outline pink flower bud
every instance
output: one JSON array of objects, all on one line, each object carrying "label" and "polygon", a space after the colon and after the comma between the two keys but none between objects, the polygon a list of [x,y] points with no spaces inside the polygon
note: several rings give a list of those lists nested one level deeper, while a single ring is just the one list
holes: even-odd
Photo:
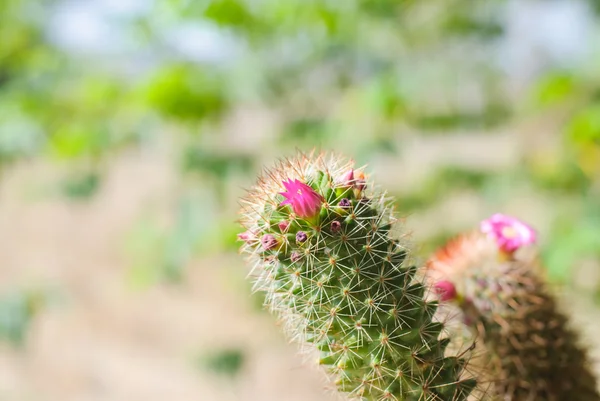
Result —
[{"label": "pink flower bud", "polygon": [[272,235],[270,234],[266,234],[261,238],[261,242],[262,246],[265,250],[269,250],[273,249],[277,247],[278,243],[277,239]]},{"label": "pink flower bud", "polygon": [[339,206],[344,208],[352,206],[349,200],[350,199],[344,198],[343,199],[342,198],[338,204],[338,206]]},{"label": "pink flower bud", "polygon": [[282,181],[286,191],[279,193],[287,199],[280,204],[283,205],[290,204],[295,214],[302,218],[308,218],[313,217],[318,213],[323,202],[323,197],[307,185],[298,180]]},{"label": "pink flower bud", "polygon": [[247,243],[248,243],[255,239],[255,235],[251,232],[249,231],[245,231],[245,232],[237,234],[238,241],[239,240],[241,240]]},{"label": "pink flower bud", "polygon": [[296,241],[300,243],[304,243],[308,238],[307,234],[303,231],[299,231],[296,235]]},{"label": "pink flower bud", "polygon": [[354,184],[354,171],[355,170],[351,169],[350,170],[340,177],[339,182],[342,186],[347,187],[352,187]]},{"label": "pink flower bud", "polygon": [[332,221],[330,226],[331,232],[335,234],[340,232],[342,227],[340,222],[336,220],[335,220],[333,221]]},{"label": "pink flower bud", "polygon": [[452,300],[457,298],[457,292],[455,287],[453,283],[444,280],[436,283],[434,287],[435,292],[439,295],[441,301],[447,301]]},{"label": "pink flower bud", "polygon": [[282,233],[286,232],[289,227],[290,223],[290,222],[286,220],[282,220],[282,221],[278,223],[278,227]]},{"label": "pink flower bud", "polygon": [[361,171],[356,174],[356,178],[354,183],[354,187],[360,191],[364,190],[366,187],[366,179],[365,174]]}]

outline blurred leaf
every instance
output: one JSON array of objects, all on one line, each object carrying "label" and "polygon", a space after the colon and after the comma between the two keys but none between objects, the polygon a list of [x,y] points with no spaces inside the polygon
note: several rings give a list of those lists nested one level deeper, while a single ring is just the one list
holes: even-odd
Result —
[{"label": "blurred leaf", "polygon": [[101,176],[96,172],[86,172],[73,175],[66,179],[62,184],[62,191],[68,198],[79,200],[86,200],[92,197],[99,190],[101,182]]},{"label": "blurred leaf", "polygon": [[584,144],[589,143],[595,143],[600,144],[600,103],[592,103],[574,116],[568,128],[569,138],[576,143],[580,143]]},{"label": "blurred leaf", "polygon": [[533,94],[535,103],[543,107],[563,101],[574,92],[576,86],[575,83],[575,79],[571,74],[563,72],[555,72],[542,77],[533,88]]},{"label": "blurred leaf", "polygon": [[42,307],[44,303],[44,298],[39,292],[33,291],[14,291],[3,295],[0,299],[0,338],[5,340],[16,346],[22,345],[24,341],[32,320]]},{"label": "blurred leaf", "polygon": [[201,367],[213,373],[231,378],[238,376],[242,369],[246,358],[244,351],[238,348],[225,348],[223,349],[213,350],[199,358],[198,362]]},{"label": "blurred leaf", "polygon": [[557,160],[553,160],[554,163],[549,165],[541,163],[533,164],[530,169],[531,175],[531,180],[534,185],[545,190],[558,191],[565,193],[582,193],[590,187],[591,181],[584,173],[578,165],[571,160],[567,160],[560,162]]},{"label": "blurred leaf", "polygon": [[182,162],[184,171],[189,172],[196,172],[208,175],[220,180],[225,180],[229,174],[246,172],[252,170],[255,162],[251,156],[232,152],[230,154],[214,152],[202,147],[189,147],[185,149]]},{"label": "blurred leaf", "polygon": [[289,122],[285,128],[281,139],[283,143],[287,142],[296,143],[300,141],[311,143],[312,145],[319,143],[324,140],[327,135],[328,124],[325,120],[317,118],[298,118]]},{"label": "blurred leaf", "polygon": [[393,19],[398,18],[398,11],[401,7],[405,7],[410,4],[410,0],[359,0],[358,2],[362,11],[379,18],[386,19]]},{"label": "blurred leaf", "polygon": [[551,279],[562,282],[568,282],[571,276],[572,268],[581,261],[589,257],[600,257],[600,237],[598,229],[600,225],[600,204],[593,197],[584,201],[582,213],[578,220],[574,220],[573,211],[568,215],[561,216],[552,229],[552,235],[543,255]]},{"label": "blurred leaf", "polygon": [[176,64],[163,67],[152,79],[146,89],[146,97],[149,105],[167,117],[182,120],[200,120],[219,117],[225,110],[228,102],[224,88],[224,84],[217,75],[198,66],[186,64]]},{"label": "blurred leaf", "polygon": [[2,110],[0,105],[0,162],[10,162],[22,157],[33,156],[42,148],[45,143],[45,138],[42,130],[36,123],[17,111],[11,111],[9,107]]},{"label": "blurred leaf", "polygon": [[245,5],[243,1],[229,0],[212,0],[204,12],[204,16],[208,19],[213,21],[222,26],[237,27],[252,26],[254,22],[254,18],[253,16]]},{"label": "blurred leaf", "polygon": [[128,278],[131,284],[137,288],[144,288],[160,281],[164,278],[160,261],[162,260],[166,239],[165,230],[160,227],[157,222],[150,218],[144,216],[133,226],[126,239],[126,248],[131,266],[129,270]]},{"label": "blurred leaf", "polygon": [[167,240],[166,246],[163,259],[163,267],[164,277],[169,281],[177,281],[181,280],[183,270],[193,255],[201,239],[214,229],[215,225],[211,222],[215,220],[214,216],[208,217],[212,214],[213,210],[207,203],[201,204],[195,196],[188,195],[181,198],[178,205],[175,224]]},{"label": "blurred leaf", "polygon": [[495,127],[507,121],[511,115],[508,106],[500,103],[494,103],[489,105],[481,112],[467,112],[460,110],[453,113],[441,114],[421,114],[413,112],[410,120],[412,124],[421,129],[429,131],[447,131],[459,129],[487,129]]},{"label": "blurred leaf", "polygon": [[386,75],[381,77],[371,84],[368,95],[370,105],[377,113],[380,116],[387,119],[392,119],[402,117],[406,111],[407,105],[406,100],[400,91],[394,77],[389,75]]},{"label": "blurred leaf", "polygon": [[498,38],[503,34],[504,30],[502,25],[495,21],[483,21],[476,16],[465,13],[464,10],[454,10],[454,12],[449,12],[449,15],[445,22],[443,29],[449,33],[457,35],[468,36],[474,36],[486,40]]},{"label": "blurred leaf", "polygon": [[179,199],[173,214],[174,220],[171,227],[162,227],[155,221],[144,215],[129,235],[127,243],[131,261],[130,279],[135,286],[143,287],[160,282],[167,282],[178,283],[184,276],[184,270],[194,255],[202,251],[208,251],[212,252],[221,250],[223,245],[223,228],[218,217],[218,207],[212,193],[202,189],[198,191],[190,191],[182,195]]},{"label": "blurred leaf", "polygon": [[92,126],[83,122],[72,121],[67,125],[63,126],[51,136],[50,143],[53,155],[61,159],[74,159],[89,156],[95,157],[100,155],[112,147],[113,143],[110,134],[99,126]]},{"label": "blurred leaf", "polygon": [[445,166],[437,171],[424,182],[415,193],[397,195],[397,204],[399,209],[406,213],[416,210],[421,210],[430,206],[437,202],[441,198],[450,194],[461,190],[470,189],[480,190],[486,184],[492,175],[486,172],[466,169],[455,166]]}]

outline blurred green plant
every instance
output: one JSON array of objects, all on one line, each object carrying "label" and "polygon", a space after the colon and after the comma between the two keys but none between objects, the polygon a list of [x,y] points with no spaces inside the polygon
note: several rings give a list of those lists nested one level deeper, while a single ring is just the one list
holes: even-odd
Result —
[{"label": "blurred green plant", "polygon": [[14,290],[3,294],[0,298],[0,339],[4,340],[15,346],[22,346],[25,342],[29,327],[30,327],[34,318],[44,306],[46,302],[46,298],[44,294],[38,291],[32,290]]},{"label": "blurred green plant", "polygon": [[246,355],[242,349],[233,347],[229,348],[224,348],[210,351],[202,355],[196,360],[199,367],[212,373],[232,379],[238,376],[245,363]]}]

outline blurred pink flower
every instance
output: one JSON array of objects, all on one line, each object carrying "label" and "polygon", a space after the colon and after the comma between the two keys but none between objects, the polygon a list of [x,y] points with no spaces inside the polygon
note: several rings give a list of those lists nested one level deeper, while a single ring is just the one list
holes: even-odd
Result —
[{"label": "blurred pink flower", "polygon": [[279,193],[287,199],[280,204],[283,205],[289,204],[298,217],[305,218],[309,218],[314,216],[318,213],[323,202],[323,197],[307,185],[298,180],[282,181],[286,191]]},{"label": "blurred pink flower", "polygon": [[245,232],[237,234],[238,239],[248,243],[255,239],[255,235],[251,232],[249,231],[245,231]]},{"label": "blurred pink flower", "polygon": [[457,292],[454,284],[449,281],[444,281],[437,282],[434,286],[434,290],[439,296],[441,301],[445,301],[452,300],[457,298]]},{"label": "blurred pink flower", "polygon": [[536,233],[531,227],[515,218],[501,214],[495,214],[488,219],[481,222],[480,230],[484,233],[495,239],[501,250],[508,253],[514,252],[521,247],[530,244],[535,243],[536,239]]}]

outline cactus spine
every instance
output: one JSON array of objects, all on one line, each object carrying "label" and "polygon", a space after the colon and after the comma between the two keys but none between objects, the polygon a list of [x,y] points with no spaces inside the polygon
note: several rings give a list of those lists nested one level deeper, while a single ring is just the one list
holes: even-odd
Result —
[{"label": "cactus spine", "polygon": [[578,336],[569,326],[567,317],[558,310],[557,302],[545,285],[533,250],[519,247],[533,242],[535,238],[533,231],[517,220],[507,216],[495,215],[481,226],[488,233],[473,232],[454,239],[436,253],[428,263],[429,277],[439,283],[442,290],[452,286],[451,296],[459,305],[464,313],[465,319],[483,339],[491,368],[489,373],[493,386],[492,391],[500,401],[564,401],[568,400],[591,401],[600,401],[600,397],[596,389],[596,381],[590,370],[586,352],[579,344]]},{"label": "cactus spine", "polygon": [[466,358],[445,355],[450,339],[443,336],[444,323],[434,317],[438,304],[436,300],[426,300],[427,286],[416,277],[417,268],[407,265],[407,249],[389,234],[396,223],[389,201],[384,194],[371,190],[373,184],[366,185],[364,173],[353,169],[353,164],[332,155],[322,154],[317,156],[301,155],[294,159],[282,161],[277,167],[266,172],[243,201],[241,222],[247,231],[238,236],[245,242],[242,248],[253,265],[252,274],[255,288],[266,293],[266,305],[280,317],[291,338],[320,353],[320,363],[333,378],[338,390],[350,398],[369,400],[457,401],[466,399],[477,383],[465,374]]}]

